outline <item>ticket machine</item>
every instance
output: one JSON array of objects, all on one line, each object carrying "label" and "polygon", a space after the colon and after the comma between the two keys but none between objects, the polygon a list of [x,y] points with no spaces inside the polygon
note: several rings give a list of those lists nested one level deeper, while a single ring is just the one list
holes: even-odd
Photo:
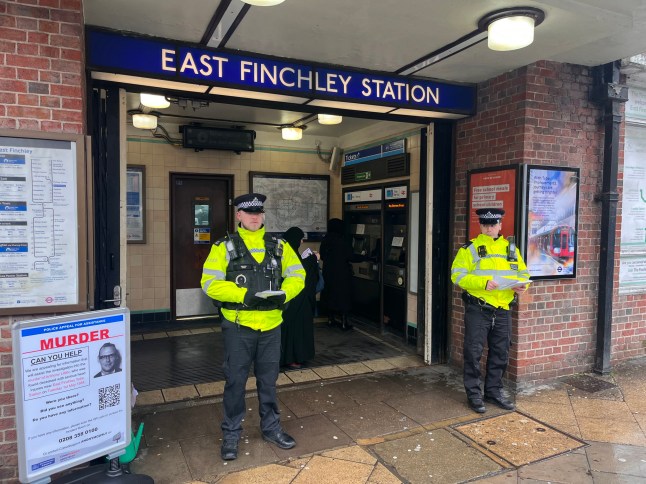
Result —
[{"label": "ticket machine", "polygon": [[395,186],[380,186],[367,189],[350,189],[344,193],[344,218],[349,229],[354,254],[353,269],[353,314],[375,325],[382,331],[388,331],[404,335],[406,327],[407,303],[407,279],[406,275],[408,260],[407,254],[408,218],[408,185],[399,184]]},{"label": "ticket machine", "polygon": [[353,314],[360,316],[378,326],[380,320],[381,292],[381,258],[382,246],[381,242],[382,232],[382,213],[381,190],[376,190],[365,190],[354,192],[346,192],[344,200],[344,216],[347,228],[349,227],[353,250]]},{"label": "ticket machine", "polygon": [[383,318],[384,326],[396,333],[404,333],[406,328],[407,286],[407,271],[408,259],[407,255],[408,233],[408,187],[399,185],[394,187],[385,187],[383,208],[384,212],[383,221],[384,244],[383,283]]}]

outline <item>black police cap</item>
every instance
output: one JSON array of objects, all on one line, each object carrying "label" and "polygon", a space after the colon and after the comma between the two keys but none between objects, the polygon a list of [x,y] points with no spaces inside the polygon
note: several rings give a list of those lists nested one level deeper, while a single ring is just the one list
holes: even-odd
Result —
[{"label": "black police cap", "polygon": [[241,195],[232,200],[234,205],[238,211],[241,210],[250,213],[264,213],[264,203],[267,197],[265,195],[257,193],[251,193],[247,194]]},{"label": "black police cap", "polygon": [[495,208],[482,208],[476,210],[476,214],[479,218],[479,223],[485,225],[495,225],[500,222],[505,212],[503,209]]}]

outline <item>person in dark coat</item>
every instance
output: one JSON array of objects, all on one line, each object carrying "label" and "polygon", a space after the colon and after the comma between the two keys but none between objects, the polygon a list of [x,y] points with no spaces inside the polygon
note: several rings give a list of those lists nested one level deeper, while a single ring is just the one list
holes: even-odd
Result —
[{"label": "person in dark coat", "polygon": [[[283,313],[283,322],[281,328],[281,366],[287,366],[293,368],[300,368],[304,363],[313,358],[315,354],[314,331],[314,318],[316,299],[316,288],[319,276],[318,259],[317,255],[310,251],[309,255],[301,259],[302,265],[306,272],[305,287],[295,298],[290,301]],[[283,237],[297,254],[305,233],[299,227],[292,227],[285,232]]]},{"label": "person in dark coat", "polygon": [[333,218],[328,221],[327,233],[320,246],[320,253],[323,264],[323,276],[325,283],[321,296],[323,306],[327,311],[331,326],[339,322],[343,330],[352,329],[347,317],[352,309],[352,268],[350,264],[354,259],[351,242],[345,235],[344,223],[341,219]]}]

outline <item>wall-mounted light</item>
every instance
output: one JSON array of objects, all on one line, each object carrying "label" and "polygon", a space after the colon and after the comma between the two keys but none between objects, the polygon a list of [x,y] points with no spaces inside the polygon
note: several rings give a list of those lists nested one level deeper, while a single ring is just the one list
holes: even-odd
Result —
[{"label": "wall-mounted light", "polygon": [[277,5],[284,2],[284,0],[241,0],[245,3],[255,6],[272,6]]},{"label": "wall-mounted light", "polygon": [[284,126],[280,128],[281,130],[282,139],[292,141],[297,140],[301,140],[304,127]]},{"label": "wall-mounted light", "polygon": [[132,115],[133,126],[136,128],[151,130],[157,128],[157,116],[152,114],[136,113]]},{"label": "wall-mounted light", "polygon": [[545,14],[541,9],[530,7],[515,7],[495,11],[488,14],[481,18],[478,23],[479,30],[488,31],[488,46],[491,50],[500,51],[509,51],[519,49],[528,46],[533,42],[534,36],[534,28],[539,25],[545,18]]},{"label": "wall-mounted light", "polygon": [[158,109],[162,109],[170,107],[170,102],[165,97],[165,96],[147,93],[140,93],[140,103],[144,106],[149,108]]},{"label": "wall-mounted light", "polygon": [[320,124],[327,125],[331,125],[340,124],[342,121],[342,116],[329,114],[324,114],[320,113],[319,115],[318,113],[318,121]]}]

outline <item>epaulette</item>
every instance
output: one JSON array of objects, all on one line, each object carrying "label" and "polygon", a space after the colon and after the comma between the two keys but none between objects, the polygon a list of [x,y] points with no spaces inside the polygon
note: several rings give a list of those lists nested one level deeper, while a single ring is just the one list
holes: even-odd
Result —
[{"label": "epaulette", "polygon": [[473,241],[469,241],[469,242],[463,245],[462,246],[463,249],[466,249],[473,244]]},{"label": "epaulette", "polygon": [[225,236],[221,238],[214,242],[215,247],[216,246],[219,246],[220,244],[229,240],[229,236],[226,236],[225,234]]}]

